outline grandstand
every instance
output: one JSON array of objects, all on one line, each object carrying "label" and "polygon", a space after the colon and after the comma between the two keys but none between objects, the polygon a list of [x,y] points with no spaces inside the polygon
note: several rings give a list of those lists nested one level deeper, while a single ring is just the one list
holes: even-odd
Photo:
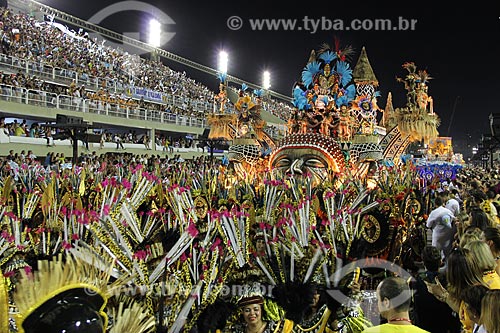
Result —
[{"label": "grandstand", "polygon": [[[164,65],[121,50],[108,47],[101,41],[89,38],[85,30],[76,31],[67,27],[64,21],[83,28],[89,28],[90,24],[34,1],[18,0],[9,2],[9,7],[0,9],[0,113],[2,129],[0,133],[0,155],[7,156],[10,150],[20,151],[28,149],[38,156],[45,156],[48,152],[57,151],[69,156],[73,154],[73,144],[56,121],[58,115],[80,118],[94,142],[78,142],[80,149],[99,153],[123,151],[139,154],[146,153],[160,154],[179,153],[187,158],[206,153],[198,144],[207,127],[206,116],[215,110],[214,99],[215,93],[202,84],[188,77],[185,73],[177,72]],[[269,98],[266,102],[263,118],[268,124],[272,135],[277,136],[284,130],[284,122],[291,109],[290,101],[283,95],[281,99]],[[208,70],[205,66],[193,66],[193,70]],[[178,61],[194,63],[177,56]],[[106,30],[92,25],[93,30]],[[242,81],[233,77],[233,84]]]}]

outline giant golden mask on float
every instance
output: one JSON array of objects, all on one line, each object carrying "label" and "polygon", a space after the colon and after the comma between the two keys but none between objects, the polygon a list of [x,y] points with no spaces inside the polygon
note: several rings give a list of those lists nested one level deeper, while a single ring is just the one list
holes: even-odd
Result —
[{"label": "giant golden mask on float", "polygon": [[270,170],[278,170],[286,174],[303,175],[307,175],[311,177],[315,187],[326,180],[333,174],[338,174],[343,172],[345,168],[344,156],[337,142],[332,138],[316,133],[307,133],[305,134],[295,134],[287,136],[279,143],[277,148],[270,157],[269,166]]}]

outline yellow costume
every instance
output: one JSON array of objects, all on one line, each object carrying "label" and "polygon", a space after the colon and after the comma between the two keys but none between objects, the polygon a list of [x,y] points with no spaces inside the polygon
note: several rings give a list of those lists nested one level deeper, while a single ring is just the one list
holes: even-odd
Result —
[{"label": "yellow costume", "polygon": [[[465,308],[466,306],[463,300],[460,304],[460,308],[459,312],[460,318],[464,332],[465,333],[471,333],[474,327],[474,322],[468,317],[467,312]],[[486,285],[489,289],[500,289],[500,276],[494,271],[488,271],[483,274],[483,280]]]}]

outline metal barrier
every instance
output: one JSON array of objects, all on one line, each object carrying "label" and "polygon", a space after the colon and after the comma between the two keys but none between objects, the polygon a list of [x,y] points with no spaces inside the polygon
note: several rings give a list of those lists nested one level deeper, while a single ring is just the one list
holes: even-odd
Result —
[{"label": "metal barrier", "polygon": [[6,101],[20,103],[30,105],[75,111],[85,113],[92,113],[96,114],[129,119],[134,119],[161,123],[203,128],[205,125],[205,121],[204,117],[194,117],[186,116],[152,108],[136,108],[126,107],[118,103],[109,103],[105,101],[59,94],[60,95],[41,90],[34,90],[2,84],[0,84],[0,99]]},{"label": "metal barrier", "polygon": [[[0,54],[0,67],[6,68],[14,72],[21,72],[30,75],[35,75],[42,79],[69,86],[73,82],[78,85],[84,85],[86,90],[96,91],[100,89],[104,89],[113,94],[123,94],[130,86],[118,80],[110,78],[104,78],[94,77],[84,73],[80,73],[72,69],[53,67],[42,62],[35,62],[3,54]],[[162,95],[162,100],[164,105],[169,104],[178,107],[189,106],[196,112],[203,113],[207,113],[211,112],[212,107],[211,103],[183,96],[176,95],[165,92],[157,92]],[[136,97],[134,100],[138,100]]]},{"label": "metal barrier", "polygon": [[[0,67],[7,68],[14,72],[20,71],[30,75],[35,75],[44,80],[54,82],[68,86],[74,83],[78,85],[84,85],[86,90],[95,91],[102,89],[114,94],[126,94],[127,89],[134,88],[117,79],[106,78],[102,78],[91,76],[86,73],[80,73],[76,70],[56,67],[53,67],[42,62],[36,62],[11,56],[0,54]],[[184,110],[191,109],[196,113],[201,113],[208,114],[213,112],[214,102],[201,100],[179,95],[175,95],[171,93],[157,91],[156,93],[160,94],[162,102],[156,102],[158,104],[165,105],[169,105],[180,108]],[[268,102],[264,101],[265,109],[279,117],[283,117],[271,107]],[[225,108],[227,113],[235,113],[236,111],[232,105]],[[129,79],[133,77],[125,73]],[[154,101],[147,100],[148,102],[155,103]],[[138,97],[133,100],[139,101]]]},{"label": "metal barrier", "polygon": [[[6,55],[0,53],[0,66],[15,72],[20,72],[36,76],[47,81],[69,86],[73,83],[85,86],[86,91],[96,91],[100,89],[104,89],[113,94],[117,95],[124,94],[130,99],[126,92],[130,87],[117,79],[95,77],[70,69],[53,67],[42,62],[37,62]],[[128,108],[123,108],[118,105],[99,105],[93,105],[92,101],[82,98],[67,96],[60,97],[56,95],[56,101],[53,95],[47,92],[40,92],[38,97],[36,92],[28,97],[36,105],[103,114],[130,119],[140,119],[168,123],[183,124],[182,115],[173,120],[163,115],[164,111],[148,110],[136,110]],[[194,114],[200,114],[201,117],[196,117],[186,122],[187,126],[204,127],[205,114],[213,113],[218,107],[213,100],[207,101],[173,94],[166,92],[159,92],[162,102],[147,101],[148,103],[157,104],[160,109],[166,109],[167,105],[184,110],[192,110]],[[16,87],[14,91],[2,92],[8,100],[21,102],[18,97],[22,94]],[[226,102],[225,113],[233,113],[237,112],[232,104]],[[283,116],[268,106],[268,102],[264,100],[263,104],[267,110],[279,117]],[[141,101],[137,98],[131,98],[136,101]]]}]

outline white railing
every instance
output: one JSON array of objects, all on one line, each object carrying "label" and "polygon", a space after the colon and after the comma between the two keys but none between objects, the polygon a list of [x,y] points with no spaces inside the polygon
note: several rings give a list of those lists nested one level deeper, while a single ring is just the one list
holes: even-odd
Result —
[{"label": "white railing", "polygon": [[44,107],[75,111],[85,113],[92,113],[96,114],[129,119],[134,119],[161,123],[202,128],[206,126],[204,117],[200,117],[186,116],[152,108],[126,107],[119,103],[108,103],[104,101],[66,95],[52,93],[40,90],[35,90],[0,84],[0,99],[6,101]]},{"label": "white railing", "polygon": [[[96,77],[70,69],[53,67],[42,62],[35,62],[3,54],[0,54],[0,67],[8,69],[15,73],[20,72],[29,75],[35,75],[39,78],[69,86],[73,81],[78,85],[85,85],[86,90],[96,91],[100,89],[105,89],[114,94],[123,94],[130,86],[117,79]],[[169,104],[181,108],[191,107],[194,112],[204,113],[208,113],[212,111],[213,103],[183,96],[175,95],[165,92],[158,92],[162,97],[162,102],[155,100],[157,104]],[[139,100],[137,97],[133,100]]]},{"label": "white railing", "polygon": [[[136,89],[120,80],[112,78],[103,78],[91,76],[86,73],[80,73],[72,69],[53,67],[42,62],[36,62],[3,54],[0,54],[0,68],[7,68],[14,72],[20,71],[28,75],[35,75],[47,81],[56,82],[68,86],[74,81],[76,85],[84,85],[86,90],[91,91],[96,91],[100,89],[104,89],[113,94],[125,94],[127,98],[132,97],[125,92]],[[161,99],[145,99],[149,102],[165,105],[171,105],[185,110],[190,108],[196,113],[203,113],[208,114],[214,112],[214,105],[213,101],[207,101],[174,94],[166,92],[162,92],[145,89],[140,90],[147,90],[155,94],[161,95]],[[278,117],[284,116],[274,110],[267,101],[264,101],[265,109]],[[236,112],[231,104],[231,107],[226,107],[224,112],[232,113]],[[137,94],[133,99],[137,101],[140,99]],[[125,74],[129,80],[133,78],[129,75]],[[287,111],[291,110],[290,107]]]}]

